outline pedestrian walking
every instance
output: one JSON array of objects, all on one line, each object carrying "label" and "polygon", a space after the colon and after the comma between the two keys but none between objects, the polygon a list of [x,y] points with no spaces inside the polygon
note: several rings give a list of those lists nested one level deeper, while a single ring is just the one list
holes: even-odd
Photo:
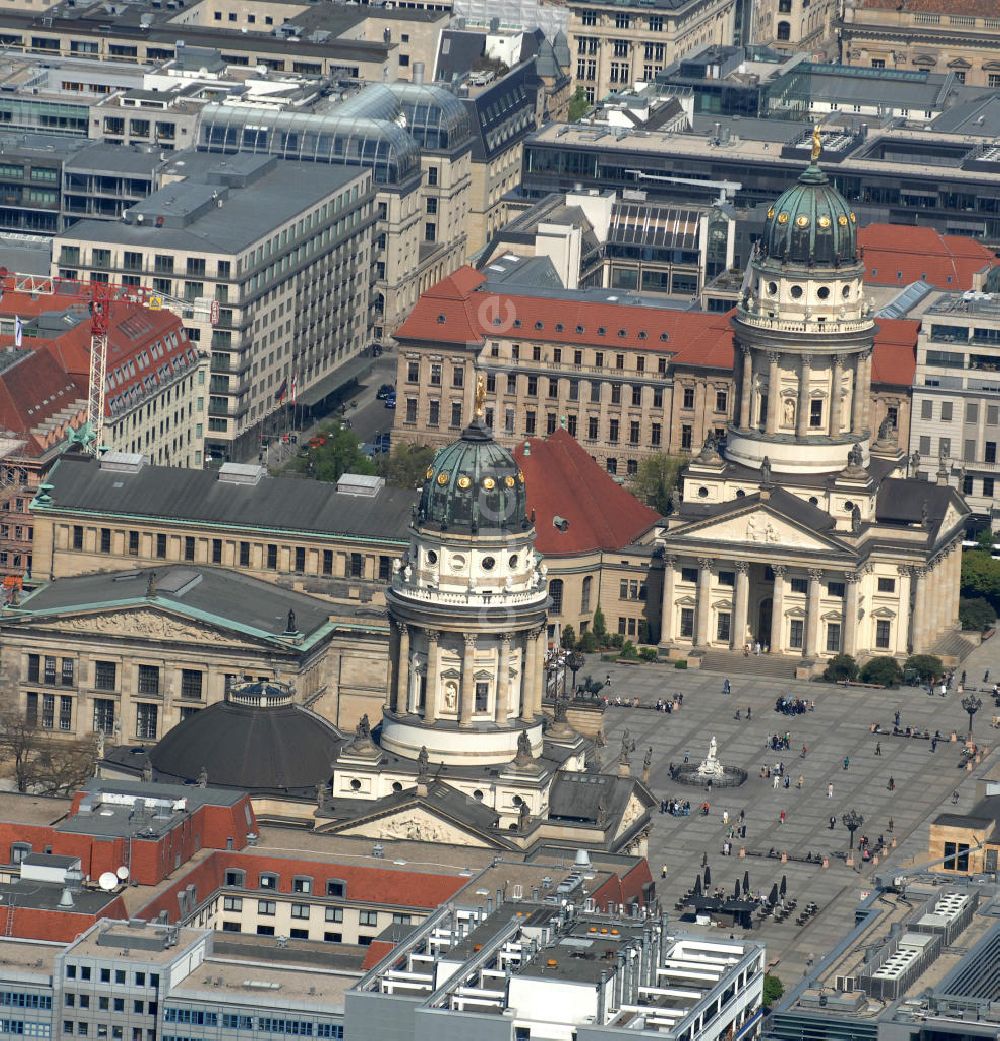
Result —
[{"label": "pedestrian walking", "polygon": [[983,682],[986,683],[988,682],[990,673],[990,669],[988,667],[985,671],[984,675]]},{"label": "pedestrian walking", "polygon": [[834,830],[836,825],[836,818],[833,814],[829,818],[829,830]]},{"label": "pedestrian walking", "polygon": [[777,790],[779,786],[781,779],[779,774],[776,771],[773,775],[773,790]]},{"label": "pedestrian walking", "polygon": [[953,791],[952,797],[952,801],[953,805],[957,805],[960,799],[960,795],[957,789]]},{"label": "pedestrian walking", "polygon": [[900,726],[901,714],[899,709],[896,709],[894,716],[894,724],[897,728]]},{"label": "pedestrian walking", "polygon": [[752,708],[748,705],[746,712],[746,721],[750,721],[752,717]]},{"label": "pedestrian walking", "polygon": [[661,879],[665,879],[667,877],[668,869],[667,865],[664,863],[661,868]]},{"label": "pedestrian walking", "polygon": [[849,769],[850,761],[849,756],[845,756],[843,760],[843,770],[847,771]]},{"label": "pedestrian walking", "polygon": [[739,816],[740,823],[742,824],[745,820],[745,810],[741,809]]},{"label": "pedestrian walking", "polygon": [[729,810],[724,810],[722,817],[724,826],[728,826],[729,822]]},{"label": "pedestrian walking", "polygon": [[894,832],[894,821],[892,817],[890,817],[888,823],[887,829],[890,834]]},{"label": "pedestrian walking", "polygon": [[830,781],[827,788],[827,798],[832,800],[833,796],[833,785]]},{"label": "pedestrian walking", "polygon": [[779,816],[779,824],[783,825],[786,820],[786,811],[781,809]]},{"label": "pedestrian walking", "polygon": [[723,682],[722,692],[724,696],[731,694],[731,685],[729,679],[725,678]]},{"label": "pedestrian walking", "polygon": [[881,751],[880,742],[877,742],[875,747],[874,754],[876,756],[881,756]]},{"label": "pedestrian walking", "polygon": [[887,787],[890,792],[894,791],[896,787],[894,777],[890,774]]},{"label": "pedestrian walking", "polygon": [[965,669],[963,669],[961,675],[960,682],[963,687],[966,684],[967,674]]},{"label": "pedestrian walking", "polygon": [[938,741],[936,736],[931,739],[930,746],[930,751],[935,754]]},{"label": "pedestrian walking", "polygon": [[798,778],[796,783],[796,787],[801,790],[804,784],[804,775],[800,774]]}]

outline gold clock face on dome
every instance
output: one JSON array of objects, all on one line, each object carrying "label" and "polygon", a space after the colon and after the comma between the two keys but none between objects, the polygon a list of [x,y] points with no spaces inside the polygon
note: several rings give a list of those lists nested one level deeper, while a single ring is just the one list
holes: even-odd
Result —
[{"label": "gold clock face on dome", "polygon": [[852,211],[849,216],[850,218],[851,223],[856,223],[856,214]]},{"label": "gold clock face on dome", "polygon": [[515,484],[515,480],[512,476],[508,476],[504,478],[505,485],[509,488],[513,488]]},{"label": "gold clock face on dome", "polygon": [[822,228],[829,228],[831,225],[831,219],[828,215],[823,215],[818,218],[818,225]]},{"label": "gold clock face on dome", "polygon": [[496,480],[492,477],[485,477],[482,483],[484,488],[489,491],[494,489],[496,485]]},{"label": "gold clock face on dome", "polygon": [[437,480],[438,484],[443,486],[447,484],[449,479],[449,474],[446,472],[442,472],[438,475]]},{"label": "gold clock face on dome", "polygon": [[778,223],[783,225],[787,223],[789,219],[789,214],[786,212],[782,212],[778,214],[777,219]]},{"label": "gold clock face on dome", "polygon": [[465,475],[461,475],[458,480],[458,487],[462,489],[467,489],[471,486],[472,482],[470,478]]},{"label": "gold clock face on dome", "polygon": [[431,479],[433,476],[433,467],[428,467],[425,474],[425,479]]},{"label": "gold clock face on dome", "polygon": [[799,215],[795,221],[796,226],[800,228],[806,228],[809,224],[809,220],[808,216],[804,215]]},{"label": "gold clock face on dome", "polygon": [[838,218],[838,222],[840,226],[847,226],[848,222],[848,217],[842,214]]},{"label": "gold clock face on dome", "polygon": [[767,219],[773,219],[775,211],[774,207],[770,207],[767,212]]}]

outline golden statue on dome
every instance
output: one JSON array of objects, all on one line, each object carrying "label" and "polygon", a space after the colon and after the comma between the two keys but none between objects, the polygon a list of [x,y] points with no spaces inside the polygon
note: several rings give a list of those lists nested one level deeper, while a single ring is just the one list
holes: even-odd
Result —
[{"label": "golden statue on dome", "polygon": [[485,414],[486,388],[486,380],[484,374],[479,374],[477,377],[475,393],[475,417],[482,419]]},{"label": "golden statue on dome", "polygon": [[812,134],[811,162],[816,163],[820,156],[822,148],[822,143],[818,124],[814,124]]}]

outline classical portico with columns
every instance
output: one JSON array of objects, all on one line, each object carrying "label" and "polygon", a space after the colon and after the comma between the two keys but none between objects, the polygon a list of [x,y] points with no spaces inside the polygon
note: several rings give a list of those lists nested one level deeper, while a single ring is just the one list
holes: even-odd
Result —
[{"label": "classical portico with columns", "polygon": [[361,723],[354,740],[341,747],[333,764],[329,804],[320,799],[323,831],[377,838],[398,837],[523,849],[544,841],[645,853],[653,796],[628,767],[602,774],[595,746],[567,724],[564,698],[547,715],[543,709],[549,599],[547,570],[535,548],[535,527],[527,513],[524,475],[511,453],[496,442],[484,419],[485,384],[477,387],[477,415],[456,441],[438,451],[428,471],[411,526],[410,546],[394,564],[386,599],[389,622],[391,678],[380,724]]},{"label": "classical portico with columns", "polygon": [[664,572],[660,643],[665,648],[738,649],[758,643],[772,654],[800,657],[817,663],[836,654],[899,656],[932,651],[956,631],[965,501],[945,483],[916,479],[912,462],[895,447],[888,427],[872,430],[871,361],[876,324],[863,285],[863,265],[857,253],[856,216],[819,167],[817,146],[812,160],[797,182],[770,207],[760,240],[749,263],[733,321],[738,389],[736,414],[721,444],[711,438],[681,476],[682,500],[665,527],[662,537]]}]

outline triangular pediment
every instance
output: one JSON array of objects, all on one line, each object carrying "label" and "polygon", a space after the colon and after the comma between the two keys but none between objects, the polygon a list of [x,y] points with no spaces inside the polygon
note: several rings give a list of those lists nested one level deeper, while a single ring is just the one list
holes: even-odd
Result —
[{"label": "triangular pediment", "polygon": [[939,531],[945,533],[953,529],[963,522],[963,517],[953,502],[949,502],[939,526]]},{"label": "triangular pediment", "polygon": [[758,504],[738,512],[701,520],[670,530],[667,537],[669,549],[684,543],[708,544],[713,543],[739,544],[758,550],[779,551],[783,548],[822,552],[832,550],[843,552],[843,547],[838,543],[813,531],[796,521],[784,516],[770,505]]},{"label": "triangular pediment", "polygon": [[82,611],[75,609],[64,614],[26,615],[16,619],[18,627],[28,627],[36,631],[82,634],[104,639],[150,640],[237,647],[254,645],[259,642],[251,636],[225,630],[224,624],[214,625],[191,619],[164,609],[156,604],[107,611]]},{"label": "triangular pediment", "polygon": [[421,841],[483,848],[490,845],[481,835],[435,813],[432,806],[421,804],[410,804],[401,807],[397,810],[345,824],[328,830],[341,834],[384,840]]}]

